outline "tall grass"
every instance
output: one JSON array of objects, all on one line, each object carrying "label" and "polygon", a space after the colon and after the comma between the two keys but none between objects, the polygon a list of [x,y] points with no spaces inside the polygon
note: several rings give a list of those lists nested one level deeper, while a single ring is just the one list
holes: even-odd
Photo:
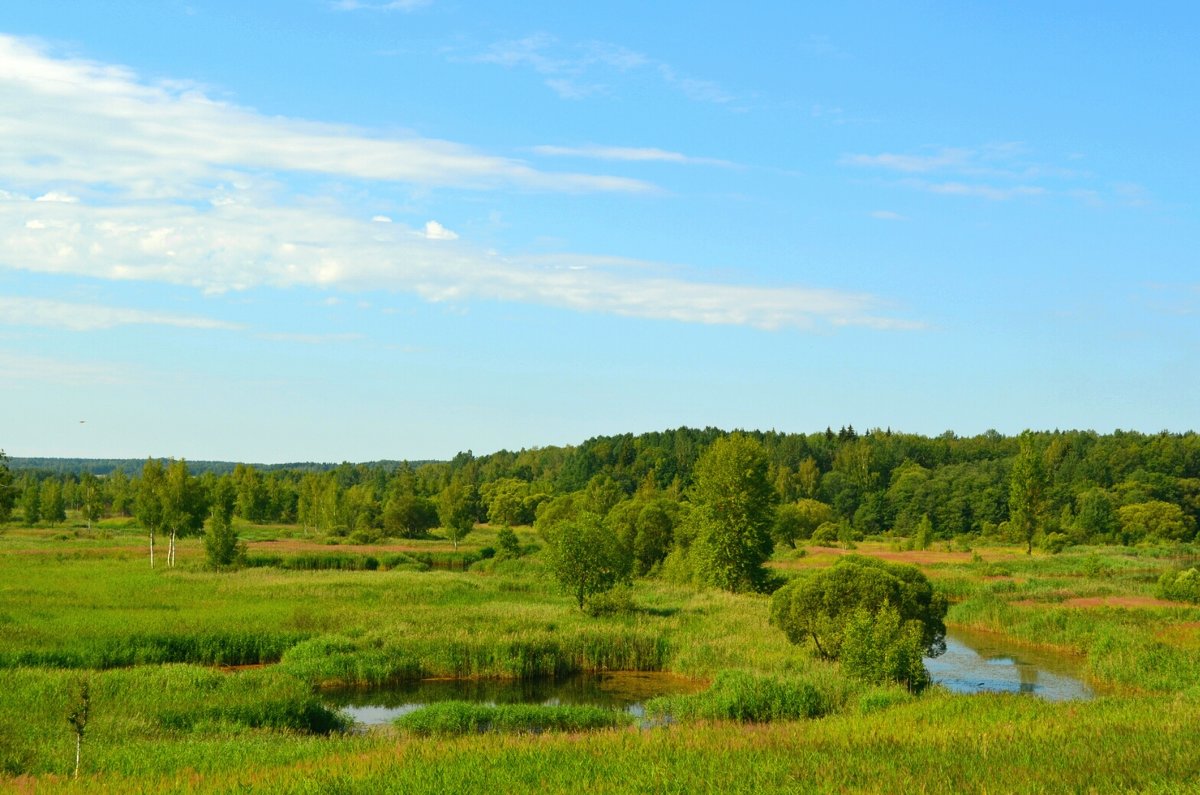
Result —
[{"label": "tall grass", "polygon": [[394,723],[398,728],[420,735],[457,735],[490,732],[511,732],[533,733],[571,731],[575,732],[630,725],[634,719],[628,714],[617,710],[578,705],[550,706],[519,704],[497,705],[450,701],[426,706],[398,718]]}]

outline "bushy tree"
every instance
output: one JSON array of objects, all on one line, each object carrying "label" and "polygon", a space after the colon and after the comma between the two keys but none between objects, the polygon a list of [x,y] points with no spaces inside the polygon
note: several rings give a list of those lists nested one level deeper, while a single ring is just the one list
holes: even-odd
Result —
[{"label": "bushy tree", "polygon": [[162,526],[169,532],[168,565],[174,567],[176,558],[176,544],[178,537],[198,533],[203,527],[208,508],[206,496],[200,482],[190,475],[186,460],[171,460],[160,483],[162,512]]},{"label": "bushy tree", "polygon": [[1142,541],[1189,541],[1195,533],[1195,526],[1192,518],[1184,514],[1178,505],[1158,500],[1152,500],[1146,502],[1123,506],[1117,510],[1122,536],[1125,543],[1136,543]]},{"label": "bushy tree", "polygon": [[422,538],[432,529],[438,526],[439,519],[437,506],[428,498],[411,494],[403,494],[390,499],[384,509],[382,518],[385,535],[407,538]]},{"label": "bushy tree", "polygon": [[99,520],[104,514],[104,496],[98,479],[90,472],[86,472],[82,477],[80,486],[81,496],[81,514],[87,523],[87,527],[90,531],[92,523]]},{"label": "bushy tree", "polygon": [[886,602],[877,610],[873,611],[860,607],[849,616],[844,632],[840,658],[846,672],[859,679],[872,683],[898,682],[914,693],[923,690],[931,681],[923,662],[925,648],[921,623],[915,620],[904,621],[896,609]]},{"label": "bushy tree", "polygon": [[762,565],[774,549],[771,531],[774,521],[775,491],[768,479],[768,461],[761,444],[747,435],[736,433],[715,441],[697,462],[691,500],[694,508],[688,516],[694,527],[693,554],[701,579],[708,584],[735,592],[761,589],[766,583],[766,572]]},{"label": "bushy tree", "polygon": [[164,518],[163,492],[164,472],[161,462],[156,459],[148,458],[144,465],[137,486],[134,510],[135,519],[148,532],[149,540],[150,564],[153,569],[155,563],[155,544],[156,532],[162,527]]},{"label": "bushy tree", "polygon": [[598,515],[584,512],[575,521],[563,521],[549,531],[551,568],[562,589],[574,596],[581,610],[587,597],[609,590],[619,583],[629,581],[628,558],[615,535],[605,528]]},{"label": "bushy tree", "polygon": [[811,640],[819,656],[837,660],[841,655],[846,629],[857,611],[865,611],[874,617],[887,605],[896,610],[903,625],[913,622],[920,628],[921,648],[926,655],[934,656],[944,651],[946,600],[915,566],[891,563],[858,555],[850,555],[840,559],[831,567],[790,583],[775,593],[771,606],[771,622],[782,630],[791,642],[798,644]]},{"label": "bushy tree", "polygon": [[21,506],[25,524],[29,526],[35,525],[41,518],[41,489],[37,479],[30,475],[26,475],[21,492]]},{"label": "bushy tree", "polygon": [[1046,495],[1048,480],[1042,452],[1033,433],[1026,431],[1019,436],[1019,450],[1011,471],[1009,504],[1010,514],[1010,525],[1014,533],[1026,544],[1027,554],[1032,554],[1033,543],[1042,526],[1046,505]]},{"label": "bushy tree", "polygon": [[238,564],[245,554],[245,545],[239,541],[232,522],[238,495],[237,488],[233,480],[229,478],[220,478],[210,495],[211,507],[204,539],[204,547],[209,564],[215,569],[225,569]]},{"label": "bushy tree", "polygon": [[460,541],[473,529],[478,512],[479,500],[478,490],[472,484],[456,481],[447,486],[439,495],[438,514],[443,531],[456,550]]},{"label": "bushy tree", "polygon": [[776,543],[785,543],[790,547],[795,548],[797,540],[810,538],[815,530],[824,523],[833,520],[834,515],[831,507],[816,500],[805,498],[778,506],[772,533]]},{"label": "bushy tree", "polygon": [[11,471],[7,465],[7,457],[2,449],[0,452],[0,523],[7,522],[11,517],[12,511],[17,499],[18,490],[14,483],[14,479]]},{"label": "bushy tree", "polygon": [[41,513],[42,519],[53,525],[57,524],[66,520],[65,504],[62,486],[56,478],[50,478],[43,483],[41,489]]}]

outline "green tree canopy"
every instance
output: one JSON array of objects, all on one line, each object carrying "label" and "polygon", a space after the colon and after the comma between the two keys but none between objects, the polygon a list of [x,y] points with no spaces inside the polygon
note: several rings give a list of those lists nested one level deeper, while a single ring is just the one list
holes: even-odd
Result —
[{"label": "green tree canopy", "polygon": [[10,519],[18,494],[18,490],[14,484],[14,479],[11,471],[7,465],[7,458],[4,451],[0,448],[0,523],[6,522]]},{"label": "green tree canopy", "polygon": [[887,604],[898,612],[901,626],[913,620],[920,625],[921,650],[932,657],[944,651],[946,600],[915,566],[891,563],[858,555],[850,555],[840,559],[831,567],[790,583],[775,593],[771,606],[771,623],[781,628],[791,642],[798,644],[812,640],[819,656],[836,660],[841,654],[846,628],[855,612],[863,610],[875,617]]},{"label": "green tree canopy", "polygon": [[761,443],[747,435],[735,433],[714,442],[696,463],[695,481],[690,497],[695,509],[688,516],[694,527],[693,552],[701,579],[709,584],[731,591],[759,590],[766,584],[766,572],[762,565],[774,549],[771,531],[774,521],[775,492],[768,478],[768,461]]},{"label": "green tree canopy", "polygon": [[630,575],[629,558],[616,536],[604,527],[600,516],[586,511],[572,521],[562,521],[549,530],[551,566],[555,577],[564,591],[574,596],[581,610],[587,597],[610,590],[618,583],[628,581]]}]

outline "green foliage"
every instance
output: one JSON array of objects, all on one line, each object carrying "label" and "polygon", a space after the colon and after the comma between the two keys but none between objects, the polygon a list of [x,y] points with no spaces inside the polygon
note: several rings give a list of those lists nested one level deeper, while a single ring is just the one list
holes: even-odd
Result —
[{"label": "green foliage", "polygon": [[632,588],[627,584],[620,584],[609,590],[594,594],[586,600],[585,610],[588,614],[594,617],[609,615],[630,614],[636,612],[637,607],[633,599]]},{"label": "green foliage", "polygon": [[617,538],[604,527],[598,515],[584,512],[574,522],[561,522],[550,531],[551,546],[550,553],[551,568],[561,588],[575,597],[579,608],[583,609],[587,597],[609,590],[619,582],[628,580],[630,575],[629,560]]},{"label": "green foliage", "polygon": [[771,604],[771,623],[781,629],[792,643],[800,644],[812,640],[819,655],[833,660],[840,657],[846,629],[855,613],[861,610],[875,617],[886,605],[897,611],[902,622],[916,621],[921,628],[921,648],[926,654],[935,655],[944,650],[946,599],[915,566],[891,563],[857,555],[849,555],[838,560],[833,566],[792,582],[775,592]]},{"label": "green foliage", "polygon": [[1200,604],[1200,569],[1194,568],[1173,572],[1164,572],[1160,577],[1157,584],[1157,593],[1161,598],[1171,600],[1187,601]]},{"label": "green foliage", "polygon": [[514,704],[495,705],[453,701],[428,705],[398,718],[394,723],[400,729],[424,736],[475,734],[487,732],[512,733],[574,732],[625,726],[632,723],[632,717],[624,712],[597,707],[569,705],[553,706]]},{"label": "green foliage", "polygon": [[497,541],[502,552],[506,555],[512,557],[516,557],[520,556],[521,552],[520,542],[516,534],[511,527],[504,525],[497,534]]},{"label": "green foliage", "polygon": [[1018,453],[1012,467],[1009,497],[1010,523],[1014,533],[1026,546],[1028,555],[1032,553],[1033,541],[1041,529],[1046,507],[1046,491],[1048,485],[1043,453],[1033,433],[1025,430],[1020,436]]},{"label": "green foliage", "polygon": [[800,679],[758,676],[742,671],[721,671],[708,689],[698,694],[660,697],[650,700],[645,706],[647,716],[661,719],[686,720],[729,720],[760,723],[774,721],[816,718],[831,712],[834,706],[825,694],[811,682]]},{"label": "green foliage", "polygon": [[237,495],[236,487],[229,478],[221,478],[215,487],[211,497],[211,511],[204,539],[204,547],[209,565],[216,569],[224,569],[237,565],[244,559],[246,552],[245,544],[240,543],[232,522]]},{"label": "green foliage", "polygon": [[2,449],[0,449],[0,525],[10,519],[19,491],[14,482],[13,474],[7,464],[7,457]]},{"label": "green foliage", "polygon": [[49,479],[41,485],[41,501],[40,509],[41,519],[51,525],[56,525],[66,520],[66,513],[62,487],[59,481],[55,479]]},{"label": "green foliage", "polygon": [[1154,542],[1169,541],[1189,541],[1195,534],[1196,526],[1193,518],[1184,514],[1179,505],[1158,500],[1122,506],[1117,511],[1122,537],[1126,544],[1136,543],[1144,541]]},{"label": "green foliage", "polygon": [[1106,490],[1099,488],[1091,488],[1077,496],[1078,509],[1075,518],[1075,527],[1084,540],[1096,541],[1104,543],[1109,543],[1117,539],[1120,528],[1120,523],[1113,503]]},{"label": "green foliage", "polygon": [[383,511],[382,520],[384,533],[389,536],[408,538],[421,538],[426,536],[430,530],[438,526],[439,519],[437,507],[431,499],[417,495],[405,494],[394,497],[388,501]]},{"label": "green foliage", "polygon": [[831,521],[826,521],[819,525],[813,532],[810,539],[814,545],[823,545],[827,546],[837,543],[841,528],[839,523]]},{"label": "green foliage", "polygon": [[899,612],[889,604],[885,604],[874,612],[859,606],[849,617],[844,629],[840,658],[844,669],[852,676],[873,684],[898,683],[912,692],[920,692],[931,682],[923,663],[925,648],[923,626],[919,620],[902,621]]},{"label": "green foliage", "polygon": [[39,481],[34,477],[26,475],[21,493],[21,507],[25,523],[30,526],[35,525],[42,518],[41,509],[41,493]]},{"label": "green foliage", "polygon": [[768,479],[768,463],[761,444],[752,438],[742,434],[732,434],[713,443],[696,464],[695,483],[689,498],[694,507],[688,516],[694,531],[693,553],[698,575],[708,584],[733,592],[761,590],[768,580],[763,564],[774,549],[770,531],[774,524],[775,492]]},{"label": "green foliage", "polygon": [[459,543],[474,527],[479,510],[479,490],[472,484],[461,482],[453,482],[440,492],[437,508],[443,532],[457,550]]},{"label": "green foliage", "polygon": [[804,498],[792,503],[783,504],[777,508],[775,522],[772,532],[775,543],[784,543],[794,548],[798,539],[809,539],[820,525],[835,519],[831,507],[816,500]]}]

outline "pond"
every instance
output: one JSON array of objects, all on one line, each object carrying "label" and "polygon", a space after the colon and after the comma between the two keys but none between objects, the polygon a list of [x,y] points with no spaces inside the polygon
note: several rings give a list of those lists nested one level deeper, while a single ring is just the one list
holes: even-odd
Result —
[{"label": "pond", "polygon": [[957,628],[947,633],[947,652],[936,658],[925,658],[925,664],[934,682],[954,692],[963,693],[994,692],[1026,693],[1051,701],[1089,700],[1095,697],[1095,691],[1083,681],[1084,661],[1080,658],[1006,643],[996,635]]},{"label": "pond", "polygon": [[661,672],[609,672],[585,674],[555,680],[439,679],[401,682],[379,687],[333,690],[322,694],[327,703],[344,711],[357,723],[366,726],[385,725],[403,715],[432,703],[451,700],[493,704],[588,705],[622,710],[642,718],[644,702],[657,696],[697,692],[707,687],[707,683]]}]

